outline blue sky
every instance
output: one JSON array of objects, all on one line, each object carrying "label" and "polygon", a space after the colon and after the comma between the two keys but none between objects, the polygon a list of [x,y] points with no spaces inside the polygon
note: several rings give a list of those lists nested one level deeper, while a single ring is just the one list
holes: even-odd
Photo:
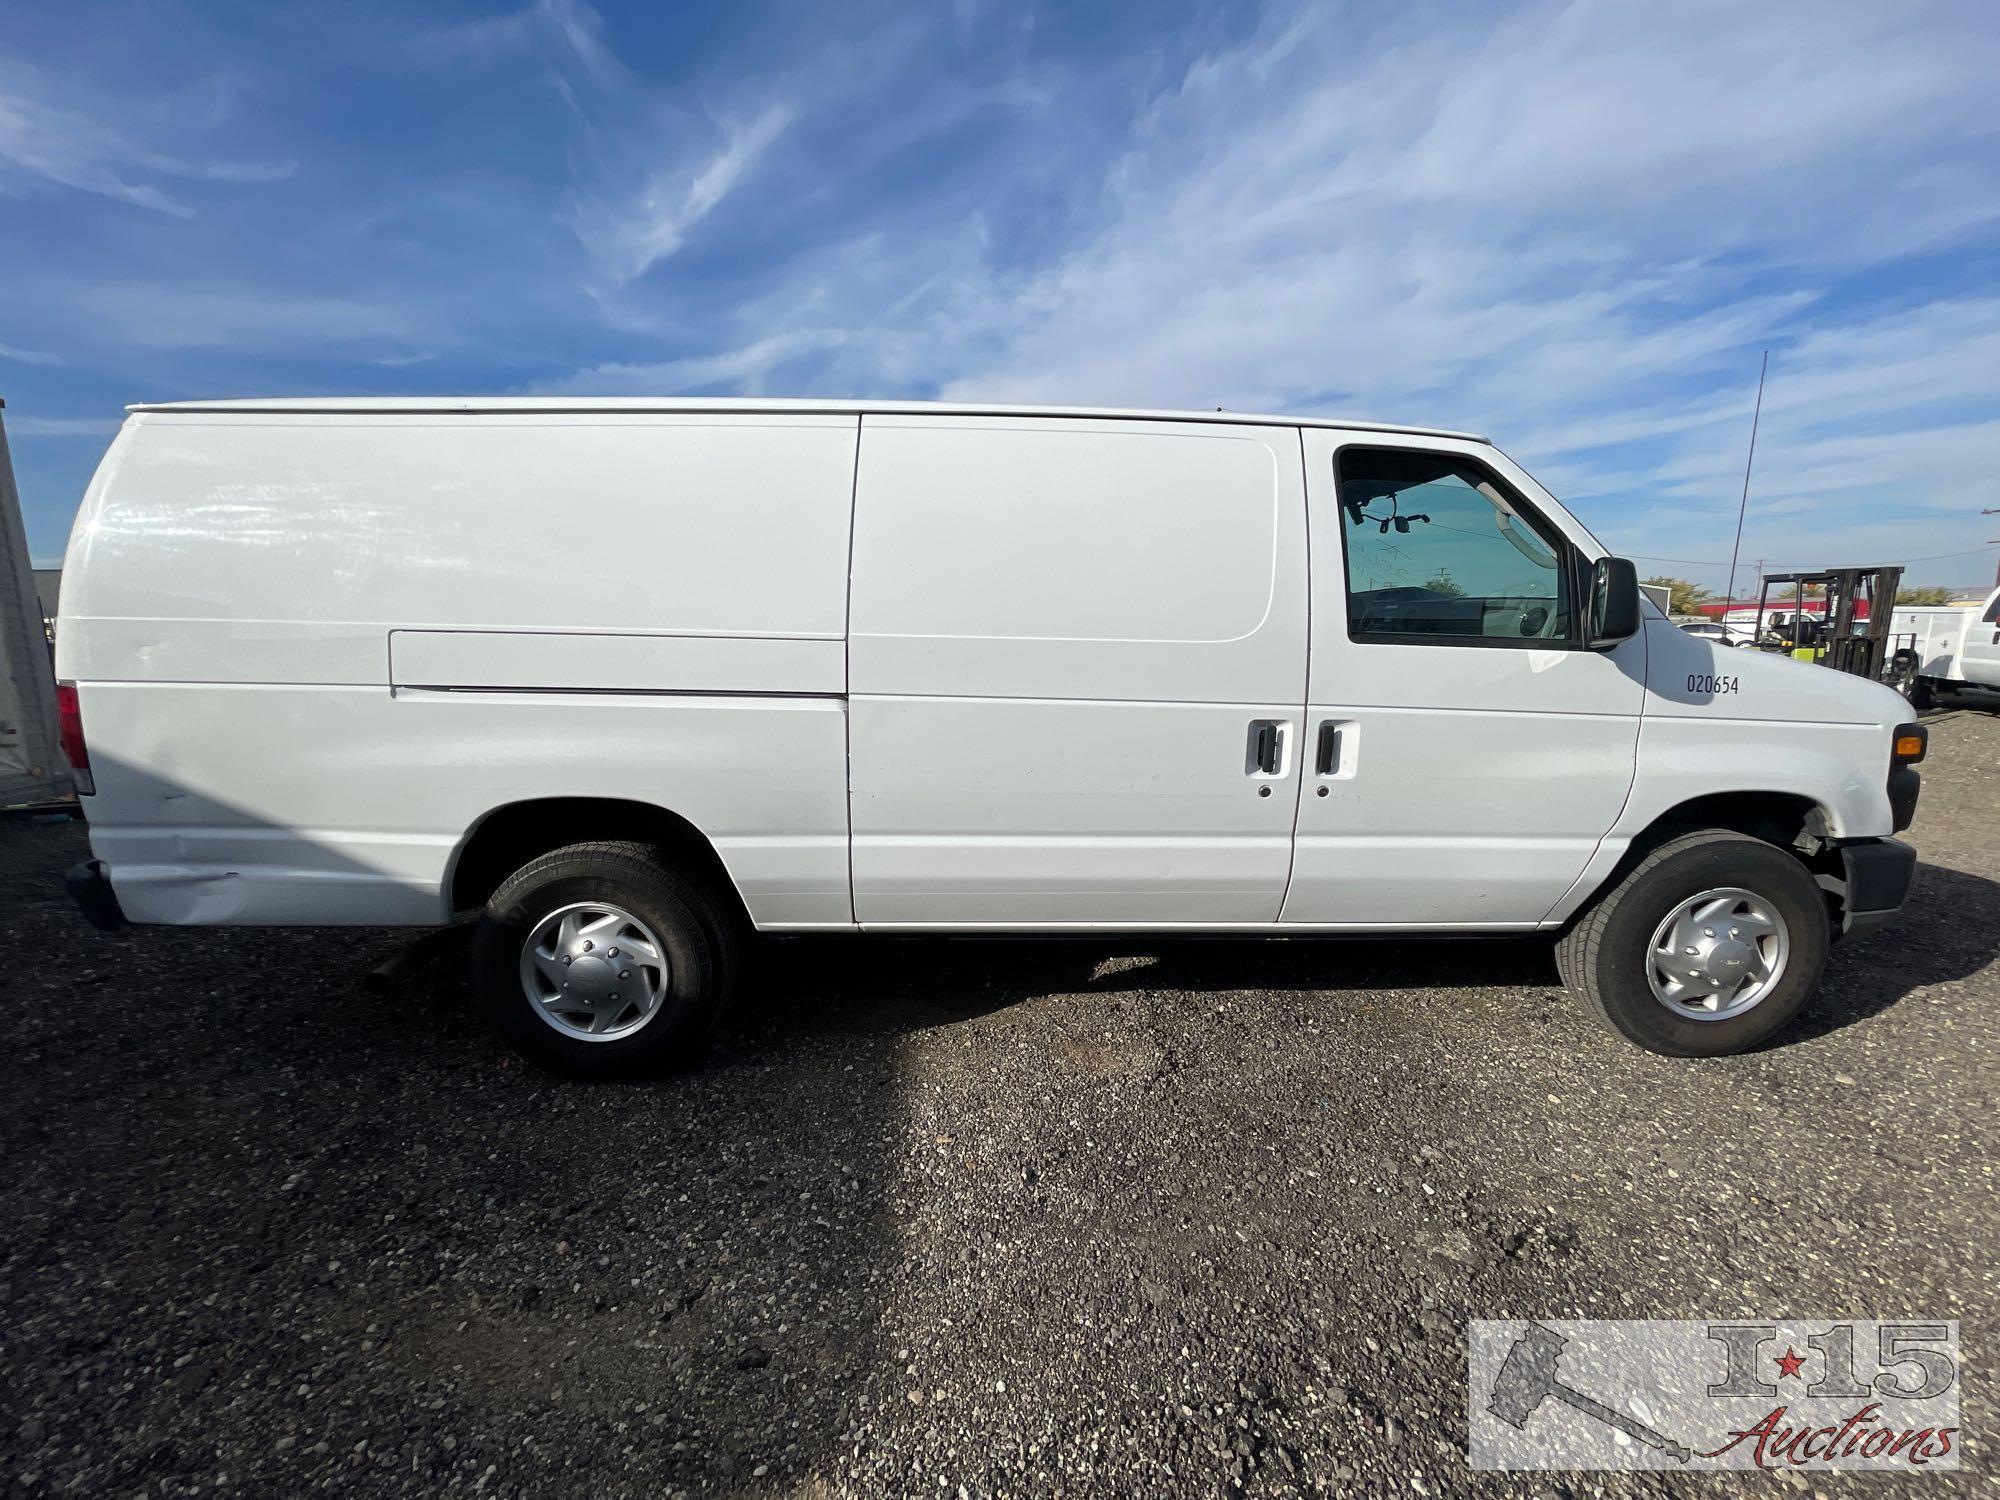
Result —
[{"label": "blue sky", "polygon": [[1474,4],[772,5],[173,4],[15,6],[0,37],[0,385],[35,554],[59,556],[76,502],[125,402],[174,397],[330,393],[852,394],[1339,413],[1485,430],[1642,568],[1724,583],[1760,351],[1772,353],[1743,557],[1780,566],[1911,559],[1914,580],[1975,585],[1993,577],[2000,496],[2000,7],[1979,3]]}]

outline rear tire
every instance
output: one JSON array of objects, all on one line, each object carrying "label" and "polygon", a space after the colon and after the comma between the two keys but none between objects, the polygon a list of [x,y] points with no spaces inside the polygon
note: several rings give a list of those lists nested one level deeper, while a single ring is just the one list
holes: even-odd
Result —
[{"label": "rear tire", "polygon": [[[683,1065],[697,1057],[735,986],[736,942],[732,927],[704,888],[664,862],[652,846],[628,842],[594,842],[567,846],[542,855],[508,877],[489,900],[474,937],[471,972],[476,1001],[491,1027],[523,1057],[554,1074],[581,1079],[632,1077]],[[573,950],[580,990],[586,967],[608,987],[625,977],[610,995],[593,995],[602,1014],[598,1022],[555,992],[566,987],[542,976],[565,976]],[[556,938],[567,912],[581,921],[567,943]],[[623,931],[628,948],[622,959],[606,961]],[[627,1009],[610,1015],[613,1002]]]},{"label": "rear tire", "polygon": [[[1819,984],[1831,936],[1824,897],[1803,863],[1785,850],[1742,834],[1712,829],[1680,836],[1652,851],[1578,919],[1555,947],[1561,979],[1608,1029],[1652,1052],[1675,1057],[1721,1056],[1754,1048],[1788,1024]],[[1696,1019],[1659,994],[1653,973],[1654,940],[1662,925],[1704,892],[1741,890],[1777,919],[1785,949],[1770,987],[1738,1013]]]}]

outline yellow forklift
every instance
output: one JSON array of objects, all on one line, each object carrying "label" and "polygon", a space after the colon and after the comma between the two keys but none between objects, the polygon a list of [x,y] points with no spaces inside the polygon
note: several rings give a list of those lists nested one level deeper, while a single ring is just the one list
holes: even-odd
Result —
[{"label": "yellow forklift", "polygon": [[[1763,577],[1759,603],[1759,646],[1874,680],[1889,681],[1905,654],[1896,652],[1889,628],[1903,569],[1898,565],[1770,575]],[[1789,588],[1797,605],[1788,611],[1782,595],[1773,607],[1772,588]],[[1823,601],[1823,615],[1808,614],[1808,604]],[[1821,601],[1808,598],[1817,589]]]}]

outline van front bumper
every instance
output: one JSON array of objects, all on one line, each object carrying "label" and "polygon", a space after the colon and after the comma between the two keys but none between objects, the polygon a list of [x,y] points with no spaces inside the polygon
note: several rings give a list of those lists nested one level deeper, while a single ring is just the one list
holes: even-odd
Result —
[{"label": "van front bumper", "polygon": [[85,918],[98,929],[109,932],[122,929],[127,923],[102,861],[91,859],[72,867],[65,876],[65,886]]},{"label": "van front bumper", "polygon": [[1862,934],[1885,926],[1898,916],[1906,900],[1917,862],[1914,847],[1893,838],[1886,838],[1839,845],[1845,884],[1841,930],[1844,935]]}]

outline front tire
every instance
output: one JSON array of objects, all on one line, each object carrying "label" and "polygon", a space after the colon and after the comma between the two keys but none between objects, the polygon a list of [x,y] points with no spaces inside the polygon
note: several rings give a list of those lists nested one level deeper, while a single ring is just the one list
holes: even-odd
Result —
[{"label": "front tire", "polygon": [[1578,920],[1556,947],[1561,978],[1610,1030],[1648,1050],[1675,1057],[1723,1056],[1757,1046],[1788,1024],[1819,984],[1831,936],[1824,899],[1804,864],[1784,849],[1738,833],[1710,829],[1672,839],[1650,853]]},{"label": "front tire", "polygon": [[488,1023],[516,1051],[542,1068],[565,1077],[592,1079],[639,1076],[684,1064],[697,1056],[734,987],[735,945],[732,930],[702,887],[669,866],[651,846],[623,841],[569,845],[534,859],[503,882],[486,906],[473,941],[472,973],[475,998]]}]

